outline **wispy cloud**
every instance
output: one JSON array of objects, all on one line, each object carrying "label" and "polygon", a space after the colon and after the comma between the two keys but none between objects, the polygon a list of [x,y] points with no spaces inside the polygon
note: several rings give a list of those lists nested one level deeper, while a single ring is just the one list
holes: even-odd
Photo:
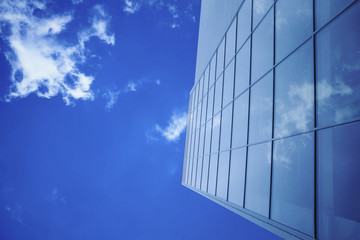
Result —
[{"label": "wispy cloud", "polygon": [[123,11],[129,14],[133,14],[139,10],[140,10],[141,6],[141,3],[139,2],[137,2],[133,0],[124,0],[124,4]]},{"label": "wispy cloud", "polygon": [[106,104],[105,109],[109,110],[113,108],[114,104],[117,102],[120,92],[121,91],[114,89],[116,90],[113,90],[107,89],[107,93],[106,91],[103,95],[103,97],[107,99],[107,103]]},{"label": "wispy cloud", "polygon": [[131,92],[135,92],[139,90],[143,85],[148,84],[156,84],[154,85],[159,86],[161,84],[160,79],[152,80],[153,79],[143,78],[142,79],[136,80],[130,80],[124,88],[124,92],[126,93]]},{"label": "wispy cloud", "polygon": [[67,105],[72,104],[74,100],[93,100],[94,96],[91,85],[94,80],[94,77],[83,72],[78,68],[86,62],[85,47],[85,42],[92,37],[97,37],[107,44],[113,45],[115,42],[114,34],[108,34],[107,27],[110,18],[105,12],[101,5],[96,5],[93,9],[92,24],[89,28],[81,30],[78,34],[78,42],[72,44],[59,39],[59,34],[65,31],[67,24],[73,20],[73,14],[69,12],[48,17],[37,17],[33,13],[36,8],[42,11],[47,11],[46,4],[39,1],[15,0],[16,1],[6,0],[0,3],[0,23],[8,26],[10,30],[8,34],[1,34],[0,36],[9,46],[9,51],[5,52],[5,55],[12,68],[11,75],[12,84],[6,97],[7,102],[16,97],[23,98],[33,93],[40,97],[46,98],[50,98],[60,94]]},{"label": "wispy cloud", "polygon": [[182,132],[185,130],[187,122],[187,114],[185,111],[184,113],[178,114],[174,114],[172,115],[170,120],[165,128],[161,127],[158,125],[155,126],[156,130],[164,137],[170,142],[173,142],[178,140]]},{"label": "wispy cloud", "polygon": [[72,0],[72,3],[75,5],[79,4],[83,2],[83,0]]}]

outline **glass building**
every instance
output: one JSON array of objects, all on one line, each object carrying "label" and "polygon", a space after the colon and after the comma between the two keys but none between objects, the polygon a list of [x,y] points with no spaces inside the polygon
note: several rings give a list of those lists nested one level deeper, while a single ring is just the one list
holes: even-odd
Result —
[{"label": "glass building", "polygon": [[188,122],[182,184],[187,187],[285,239],[312,239],[329,240],[360,239],[360,24],[360,1],[350,0],[202,0],[195,83],[190,93]]}]

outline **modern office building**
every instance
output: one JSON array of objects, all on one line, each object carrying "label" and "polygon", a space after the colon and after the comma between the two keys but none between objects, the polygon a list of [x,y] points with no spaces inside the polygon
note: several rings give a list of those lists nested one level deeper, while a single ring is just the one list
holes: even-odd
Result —
[{"label": "modern office building", "polygon": [[329,240],[360,239],[360,1],[345,0],[202,0],[195,83],[190,95],[188,122],[182,184],[187,187],[285,239],[312,239]]}]

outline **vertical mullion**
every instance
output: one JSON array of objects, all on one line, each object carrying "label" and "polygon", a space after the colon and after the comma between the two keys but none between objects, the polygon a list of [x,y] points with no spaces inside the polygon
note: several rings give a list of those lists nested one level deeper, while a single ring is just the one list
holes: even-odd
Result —
[{"label": "vertical mullion", "polygon": [[[316,29],[315,23],[316,25],[315,19],[316,15],[315,11],[316,9],[315,0],[313,0],[313,32],[312,36],[313,46],[313,59],[314,89],[314,128],[318,127],[317,126],[317,121],[316,114],[317,110],[316,97],[316,93],[317,89],[316,84],[316,39],[314,33]],[[314,180],[314,227],[314,237],[316,240],[317,236],[317,185],[317,143],[317,132],[318,131],[314,130]]]}]

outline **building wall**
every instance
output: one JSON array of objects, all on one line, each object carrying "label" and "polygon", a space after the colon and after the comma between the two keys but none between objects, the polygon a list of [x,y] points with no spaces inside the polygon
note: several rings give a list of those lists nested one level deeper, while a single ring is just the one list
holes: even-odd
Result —
[{"label": "building wall", "polygon": [[195,84],[190,94],[188,125],[182,184],[186,186],[284,238],[317,239],[360,239],[360,190],[358,186],[360,166],[360,33],[358,25],[360,21],[360,2],[352,0],[273,0],[220,1],[209,0],[202,3],[200,30]]}]

